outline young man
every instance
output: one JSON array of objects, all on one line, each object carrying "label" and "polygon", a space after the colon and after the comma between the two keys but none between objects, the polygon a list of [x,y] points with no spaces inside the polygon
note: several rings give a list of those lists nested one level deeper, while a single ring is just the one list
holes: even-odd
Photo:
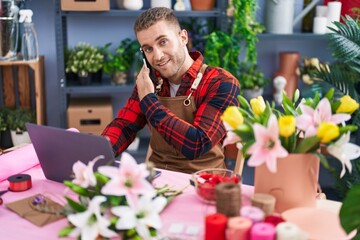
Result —
[{"label": "young man", "polygon": [[[148,63],[143,66],[137,77],[135,89],[123,109],[119,111],[117,116],[106,128],[102,134],[110,139],[116,156],[125,150],[135,137],[137,132],[148,124],[151,132],[150,145],[152,151],[148,160],[154,162],[156,167],[166,169],[188,173],[192,173],[198,170],[206,168],[225,168],[224,157],[224,152],[221,146],[226,133],[220,117],[228,105],[238,105],[239,85],[238,80],[225,70],[217,67],[207,66],[203,61],[203,57],[200,52],[189,53],[187,49],[188,35],[186,30],[180,28],[178,20],[171,9],[161,7],[149,9],[141,14],[135,22],[134,29],[137,38]],[[150,74],[150,68],[154,69],[155,75]]]}]

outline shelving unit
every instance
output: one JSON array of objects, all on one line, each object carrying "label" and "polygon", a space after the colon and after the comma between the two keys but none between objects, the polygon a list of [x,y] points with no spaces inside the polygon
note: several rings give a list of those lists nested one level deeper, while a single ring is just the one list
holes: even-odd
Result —
[{"label": "shelving unit", "polygon": [[[129,17],[134,18],[134,19],[145,10],[134,11],[118,9],[111,9],[110,11],[98,12],[66,12],[61,10],[60,3],[61,0],[55,0],[55,13],[56,45],[58,69],[57,77],[60,83],[60,90],[61,102],[60,107],[61,123],[61,127],[66,128],[66,111],[69,99],[73,95],[89,96],[98,95],[105,95],[131,93],[134,85],[130,83],[126,85],[112,85],[108,79],[104,79],[101,83],[84,86],[68,82],[66,78],[64,59],[64,50],[66,49],[68,42],[68,29],[67,27],[69,18],[73,21],[77,19],[80,19],[91,16],[93,20],[101,18],[109,18],[108,22],[115,19],[118,21],[129,21]],[[227,1],[217,1],[217,5],[215,9],[211,11],[175,11],[176,17],[183,18],[193,17],[198,18],[210,18],[214,20],[219,28],[226,26],[226,19],[225,10],[227,5]]]}]

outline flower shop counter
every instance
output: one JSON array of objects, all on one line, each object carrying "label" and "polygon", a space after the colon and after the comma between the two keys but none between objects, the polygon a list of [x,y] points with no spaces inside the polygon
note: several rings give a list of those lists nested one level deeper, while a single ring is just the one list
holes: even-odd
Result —
[{"label": "flower shop counter", "polygon": [[[0,207],[0,239],[38,239],[58,239],[57,235],[60,230],[68,224],[65,218],[46,225],[41,227],[36,226],[27,220],[21,217],[6,207],[6,204],[38,194],[42,194],[59,203],[64,203],[63,195],[71,195],[71,191],[66,191],[65,185],[61,183],[56,182],[46,179],[39,164],[32,145],[28,145],[24,147],[0,156],[0,194],[10,186],[7,177],[15,174],[24,173],[30,175],[32,180],[32,187],[26,191],[16,192],[8,191],[2,195],[3,203]],[[206,215],[215,213],[215,206],[206,204],[199,199],[195,192],[194,187],[190,185],[165,208],[161,214],[163,227],[161,233],[168,235],[176,235],[176,232],[186,239],[203,239],[204,229],[204,219]],[[162,170],[161,176],[154,180],[155,186],[160,187],[166,184],[171,185],[173,189],[180,189],[189,184],[190,175],[171,171]],[[338,211],[342,203],[326,200],[318,200],[318,207]],[[243,204],[249,204],[249,197],[253,192],[253,186],[243,185],[241,186]]]}]

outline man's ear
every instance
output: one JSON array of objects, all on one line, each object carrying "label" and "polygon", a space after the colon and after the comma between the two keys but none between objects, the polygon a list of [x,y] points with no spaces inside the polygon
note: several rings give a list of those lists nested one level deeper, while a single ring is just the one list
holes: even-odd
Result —
[{"label": "man's ear", "polygon": [[182,29],[179,34],[181,41],[182,42],[184,46],[186,46],[188,42],[188,34],[187,30],[183,29]]}]

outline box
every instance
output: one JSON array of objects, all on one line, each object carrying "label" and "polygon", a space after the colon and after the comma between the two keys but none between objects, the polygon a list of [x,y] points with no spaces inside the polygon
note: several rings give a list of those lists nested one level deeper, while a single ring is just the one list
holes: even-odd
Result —
[{"label": "box", "polygon": [[109,11],[110,9],[110,0],[61,0],[61,10],[64,11]]},{"label": "box", "polygon": [[71,98],[67,111],[67,115],[68,125],[69,128],[77,128],[80,132],[84,133],[88,133],[96,135],[100,135],[107,125],[112,121],[113,117],[113,111],[112,107],[111,98]]}]

